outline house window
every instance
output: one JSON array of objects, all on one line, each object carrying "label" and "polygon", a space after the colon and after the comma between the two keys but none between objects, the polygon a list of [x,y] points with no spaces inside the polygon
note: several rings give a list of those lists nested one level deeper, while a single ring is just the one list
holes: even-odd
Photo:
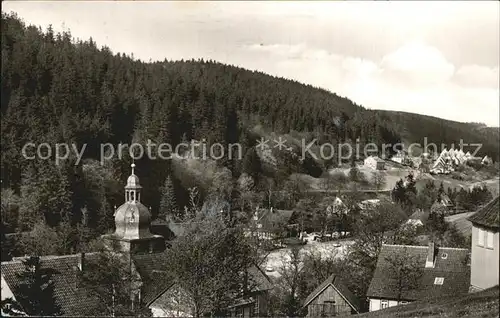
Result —
[{"label": "house window", "polygon": [[382,300],[381,303],[381,308],[383,309],[388,308],[388,300]]},{"label": "house window", "polygon": [[486,236],[486,247],[490,249],[493,249],[494,246],[493,241],[494,236],[493,232],[487,231],[486,234],[487,238]]},{"label": "house window", "polygon": [[434,285],[443,285],[444,281],[444,278],[442,277],[436,277],[434,283]]},{"label": "house window", "polygon": [[478,245],[480,246],[484,246],[484,239],[485,233],[482,229],[478,229]]},{"label": "house window", "polygon": [[409,303],[406,301],[400,301],[400,304],[404,305]]},{"label": "house window", "polygon": [[329,300],[331,301],[324,301],[322,308],[322,316],[325,317],[329,317],[334,316],[336,315],[335,308],[335,301]]}]

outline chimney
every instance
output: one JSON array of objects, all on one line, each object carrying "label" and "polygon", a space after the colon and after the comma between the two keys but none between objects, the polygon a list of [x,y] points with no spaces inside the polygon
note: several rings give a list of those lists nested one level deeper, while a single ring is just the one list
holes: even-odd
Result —
[{"label": "chimney", "polygon": [[436,254],[436,250],[434,242],[430,242],[429,244],[427,257],[426,261],[425,268],[434,268],[434,261]]},{"label": "chimney", "polygon": [[80,255],[78,263],[78,267],[80,271],[83,271],[85,266],[85,253],[81,252],[83,253],[80,253]]}]

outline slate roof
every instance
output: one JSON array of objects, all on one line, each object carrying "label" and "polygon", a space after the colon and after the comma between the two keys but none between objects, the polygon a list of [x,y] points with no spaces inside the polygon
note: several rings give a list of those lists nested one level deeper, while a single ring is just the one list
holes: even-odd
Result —
[{"label": "slate roof", "polygon": [[269,290],[273,288],[273,286],[269,277],[263,272],[261,268],[256,266],[253,266],[248,269],[248,273],[252,280],[255,285],[255,287],[253,291],[260,291]]},{"label": "slate roof", "polygon": [[[397,299],[397,291],[394,287],[395,283],[395,278],[391,274],[392,269],[386,258],[392,255],[407,253],[416,258],[418,266],[422,267],[422,274],[420,278],[418,287],[411,290],[404,290],[400,299],[410,301],[428,298],[433,298],[448,295],[456,295],[468,293],[470,282],[469,252],[467,249],[451,248],[438,248],[435,257],[435,266],[432,268],[425,268],[428,251],[429,246],[383,245],[381,249],[374,274],[367,292],[367,297],[373,298],[392,299]],[[434,281],[436,277],[444,277],[443,285],[435,285]],[[446,254],[446,259],[443,258],[443,254]]]},{"label": "slate roof", "polygon": [[263,226],[258,230],[263,231],[273,231],[278,227],[284,225],[286,226],[289,222],[293,214],[293,210],[265,209],[259,209],[259,218],[257,222]]},{"label": "slate roof", "polygon": [[[161,296],[165,292],[175,285],[174,277],[169,273],[167,265],[168,255],[166,251],[161,253],[145,254],[138,254],[132,255],[132,258],[137,270],[141,277],[143,283],[141,293],[141,299],[144,304],[148,306]],[[260,268],[254,266],[254,267],[249,268],[248,272],[255,285],[254,291],[260,291],[272,289],[273,287],[269,278]]]},{"label": "slate roof", "polygon": [[[96,297],[92,296],[88,289],[78,286],[77,281],[78,265],[80,254],[75,255],[51,256],[41,257],[41,268],[46,270],[52,274],[51,278],[54,283],[54,297],[57,304],[59,305],[64,316],[93,316],[100,315],[101,311],[98,308],[101,303]],[[22,262],[23,258],[17,258],[11,261],[1,263],[2,275],[15,296],[15,290],[20,282],[16,274],[23,272],[25,268]],[[86,254],[86,257],[92,257],[92,254]]]},{"label": "slate roof", "polygon": [[132,255],[132,258],[137,270],[141,277],[143,283],[141,293],[141,301],[147,306],[160,296],[162,293],[174,284],[172,277],[168,272],[167,263],[167,252],[165,251],[160,253],[144,254],[138,254]]},{"label": "slate roof", "polygon": [[473,223],[473,224],[497,229],[500,227],[499,212],[499,195],[495,198],[474,214],[467,219]]},{"label": "slate roof", "polygon": [[358,298],[352,294],[342,281],[338,275],[333,274],[329,277],[312,292],[308,296],[304,302],[303,307],[307,306],[320,294],[329,286],[332,285],[340,294],[351,306],[358,314],[360,312],[361,306]]}]

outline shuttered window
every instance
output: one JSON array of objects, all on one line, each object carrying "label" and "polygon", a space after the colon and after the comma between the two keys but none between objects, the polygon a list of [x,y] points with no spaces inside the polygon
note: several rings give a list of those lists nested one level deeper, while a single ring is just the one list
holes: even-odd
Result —
[{"label": "shuttered window", "polygon": [[478,231],[478,245],[480,246],[484,246],[485,231],[479,228]]},{"label": "shuttered window", "polygon": [[493,242],[494,234],[493,232],[487,231],[486,234],[487,234],[486,237],[487,235],[486,242],[486,247],[492,249],[494,246]]}]

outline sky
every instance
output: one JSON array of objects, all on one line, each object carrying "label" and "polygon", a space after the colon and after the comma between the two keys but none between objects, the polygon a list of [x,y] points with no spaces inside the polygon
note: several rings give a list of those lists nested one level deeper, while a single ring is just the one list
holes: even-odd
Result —
[{"label": "sky", "polygon": [[466,122],[481,122],[491,126],[500,126],[499,109],[500,1],[439,2],[395,1],[275,2],[227,2],[93,1],[6,1],[2,3],[2,12],[15,11],[26,23],[38,25],[45,29],[50,23],[55,31],[70,30],[73,36],[84,40],[90,37],[99,45],[107,45],[114,53],[123,52],[145,61],[204,58],[263,72],[323,88],[346,97],[367,108],[406,111]]}]

